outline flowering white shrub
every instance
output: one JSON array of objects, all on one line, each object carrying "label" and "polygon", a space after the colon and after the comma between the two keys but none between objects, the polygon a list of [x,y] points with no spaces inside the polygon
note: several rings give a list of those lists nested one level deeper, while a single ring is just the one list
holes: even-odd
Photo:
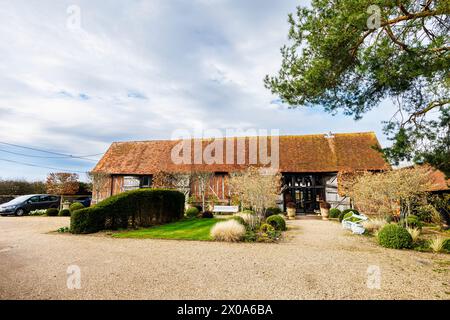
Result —
[{"label": "flowering white shrub", "polygon": [[41,216],[46,214],[46,210],[45,209],[43,210],[34,210],[29,212],[29,215],[32,216]]}]

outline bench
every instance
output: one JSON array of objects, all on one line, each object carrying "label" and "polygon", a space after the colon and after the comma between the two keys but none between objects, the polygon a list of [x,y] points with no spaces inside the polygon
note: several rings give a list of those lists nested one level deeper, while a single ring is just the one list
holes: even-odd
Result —
[{"label": "bench", "polygon": [[235,213],[239,212],[239,206],[214,206],[213,211],[215,213]]}]

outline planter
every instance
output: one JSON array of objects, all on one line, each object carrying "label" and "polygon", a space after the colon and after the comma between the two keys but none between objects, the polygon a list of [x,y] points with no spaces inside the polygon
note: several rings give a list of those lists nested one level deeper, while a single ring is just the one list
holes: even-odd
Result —
[{"label": "planter", "polygon": [[293,220],[296,218],[296,208],[287,208],[287,213],[288,219]]},{"label": "planter", "polygon": [[327,208],[320,208],[322,219],[323,220],[328,220],[329,214],[329,209]]},{"label": "planter", "polygon": [[69,210],[71,203],[67,201],[66,201],[62,203],[62,210]]}]

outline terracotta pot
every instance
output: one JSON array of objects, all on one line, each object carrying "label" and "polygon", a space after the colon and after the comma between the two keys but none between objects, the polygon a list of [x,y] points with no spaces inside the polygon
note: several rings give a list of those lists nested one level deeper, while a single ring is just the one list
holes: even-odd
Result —
[{"label": "terracotta pot", "polygon": [[321,214],[323,220],[328,220],[329,213],[329,209],[325,208],[320,208]]},{"label": "terracotta pot", "polygon": [[291,220],[296,218],[296,208],[287,208],[287,211],[288,219],[292,219]]}]

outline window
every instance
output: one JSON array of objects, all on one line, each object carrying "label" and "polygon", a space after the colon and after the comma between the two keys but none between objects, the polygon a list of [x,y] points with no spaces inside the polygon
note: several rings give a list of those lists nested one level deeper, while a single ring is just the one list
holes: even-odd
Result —
[{"label": "window", "polygon": [[124,191],[135,190],[133,189],[138,189],[140,185],[140,180],[138,177],[132,176],[125,176],[124,178],[124,182],[123,187]]},{"label": "window", "polygon": [[46,202],[51,201],[50,198],[50,196],[40,196],[40,197],[39,201],[42,202]]},{"label": "window", "polygon": [[35,203],[40,201],[39,198],[39,196],[35,196],[31,197],[28,201],[30,203]]},{"label": "window", "polygon": [[141,178],[141,182],[140,187],[143,188],[147,188],[151,187],[152,181],[152,176],[144,176],[142,177]]}]

